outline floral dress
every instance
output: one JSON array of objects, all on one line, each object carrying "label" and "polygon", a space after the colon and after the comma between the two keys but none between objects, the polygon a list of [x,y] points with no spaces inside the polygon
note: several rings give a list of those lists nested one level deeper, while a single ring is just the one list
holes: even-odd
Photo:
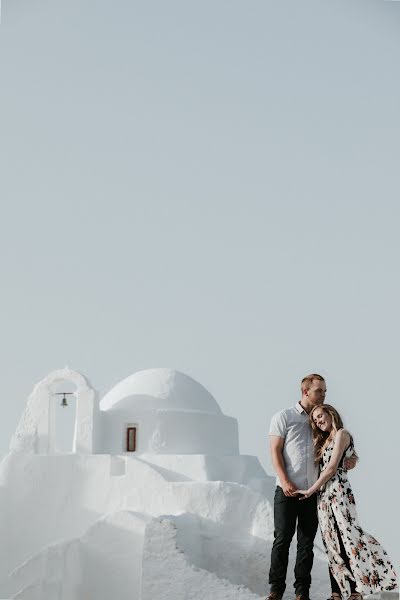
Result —
[{"label": "floral dress", "polygon": [[[339,586],[343,597],[348,597],[350,593],[349,578],[355,582],[357,591],[362,594],[371,594],[383,591],[396,589],[397,585],[396,574],[387,553],[376,539],[363,530],[358,521],[355,502],[351,487],[347,476],[347,472],[343,465],[344,458],[349,457],[353,454],[353,440],[344,453],[336,473],[320,490],[318,498],[318,517],[325,549],[328,557],[330,569]],[[332,441],[323,452],[320,463],[321,472],[327,467],[333,451],[334,441]],[[340,554],[339,535],[349,560],[350,572]]]}]

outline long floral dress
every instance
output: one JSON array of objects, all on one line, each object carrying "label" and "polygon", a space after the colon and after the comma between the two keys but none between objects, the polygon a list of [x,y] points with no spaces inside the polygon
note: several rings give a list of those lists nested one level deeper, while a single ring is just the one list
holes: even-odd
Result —
[{"label": "long floral dress", "polygon": [[[349,457],[353,454],[353,440],[344,453],[336,473],[320,490],[318,500],[318,515],[322,536],[330,567],[344,598],[350,595],[350,578],[356,583],[356,590],[362,594],[371,594],[383,591],[396,589],[397,585],[396,574],[387,553],[377,540],[362,529],[358,521],[355,502],[346,471],[343,466],[344,458]],[[333,451],[334,441],[332,441],[323,452],[320,464],[322,472],[327,466]],[[350,572],[340,554],[340,547],[338,535],[340,536],[350,564]]]}]

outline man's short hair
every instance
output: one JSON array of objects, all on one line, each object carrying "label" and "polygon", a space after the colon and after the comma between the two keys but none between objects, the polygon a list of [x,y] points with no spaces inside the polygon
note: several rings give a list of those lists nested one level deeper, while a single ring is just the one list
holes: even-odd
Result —
[{"label": "man's short hair", "polygon": [[324,381],[325,383],[325,379],[320,375],[315,373],[313,374],[308,375],[302,379],[301,384],[301,389],[303,393],[308,390],[310,389],[314,380]]}]

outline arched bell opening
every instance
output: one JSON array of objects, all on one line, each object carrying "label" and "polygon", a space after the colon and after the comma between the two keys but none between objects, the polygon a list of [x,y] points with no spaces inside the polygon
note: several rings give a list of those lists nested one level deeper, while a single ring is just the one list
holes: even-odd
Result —
[{"label": "arched bell opening", "polygon": [[54,452],[66,454],[74,452],[74,441],[76,438],[77,414],[77,386],[74,382],[67,380],[59,380],[53,383],[50,387],[50,417],[52,421],[52,443]]},{"label": "arched bell opening", "polygon": [[57,452],[70,452],[90,455],[93,451],[93,430],[96,407],[95,402],[95,392],[88,384],[87,380],[81,374],[66,367],[52,372],[39,382],[33,389],[9,447],[12,451],[31,452],[38,454],[47,454]]}]

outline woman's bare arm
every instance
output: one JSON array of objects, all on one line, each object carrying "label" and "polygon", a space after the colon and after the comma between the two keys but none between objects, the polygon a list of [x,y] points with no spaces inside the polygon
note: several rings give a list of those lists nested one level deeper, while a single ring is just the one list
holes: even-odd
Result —
[{"label": "woman's bare arm", "polygon": [[344,453],[350,442],[350,436],[348,432],[341,428],[336,435],[332,455],[326,468],[321,473],[316,483],[307,490],[298,490],[297,493],[302,494],[306,498],[310,497],[314,493],[319,490],[321,486],[331,479],[336,472],[340,461]]}]

